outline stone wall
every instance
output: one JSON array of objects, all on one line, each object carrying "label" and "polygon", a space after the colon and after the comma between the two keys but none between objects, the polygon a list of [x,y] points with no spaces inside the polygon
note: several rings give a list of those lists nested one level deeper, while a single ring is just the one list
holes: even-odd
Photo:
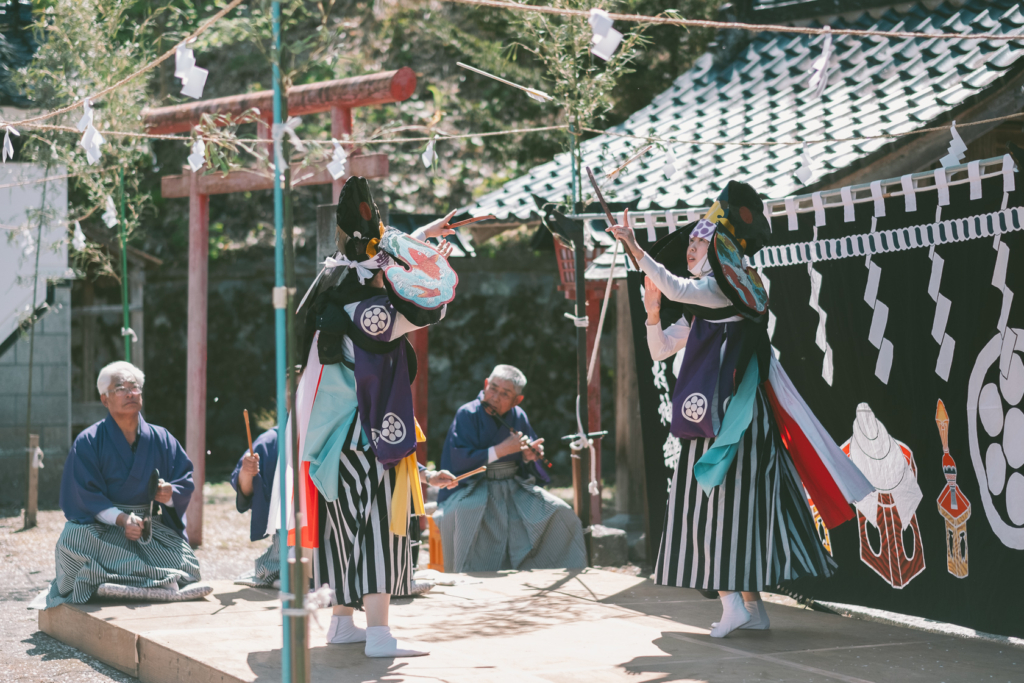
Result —
[{"label": "stone wall", "polygon": [[[32,376],[32,429],[40,435],[40,444],[45,454],[44,465],[39,478],[39,507],[57,507],[60,481],[63,464],[71,445],[70,334],[71,326],[70,286],[55,287],[54,304],[38,323],[35,331]],[[0,480],[0,507],[24,506],[26,473],[26,424],[28,401],[29,337],[25,334],[0,359],[0,454],[4,475]]]}]

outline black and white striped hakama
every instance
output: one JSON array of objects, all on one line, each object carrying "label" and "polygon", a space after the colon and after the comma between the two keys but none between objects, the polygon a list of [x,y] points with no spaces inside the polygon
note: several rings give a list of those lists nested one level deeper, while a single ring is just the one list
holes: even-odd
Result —
[{"label": "black and white striped hakama", "polygon": [[[338,500],[327,502],[321,495],[319,499],[319,544],[314,565],[314,580],[316,587],[328,583],[336,594],[334,604],[361,608],[363,595],[379,593],[410,595],[412,565],[410,537],[392,534],[390,527],[391,501],[396,479],[396,468],[386,471],[373,454],[353,447],[353,434],[358,435],[358,431],[352,430],[340,455]],[[408,530],[409,518],[403,522]]]},{"label": "black and white striped hakama", "polygon": [[[151,541],[144,544],[138,541],[130,541],[125,537],[123,528],[98,522],[86,524],[67,522],[57,542],[55,552],[56,574],[46,598],[46,609],[64,603],[83,603],[92,598],[98,587],[104,583],[117,584],[137,588],[167,588],[182,587],[201,580],[199,562],[187,541],[163,523],[159,515],[153,518]],[[118,506],[121,511],[141,516],[149,514],[149,506]]]},{"label": "black and white striped hakama", "polygon": [[697,439],[682,442],[682,452],[673,477],[655,572],[655,582],[660,585],[717,590],[759,591],[782,582],[808,576],[830,577],[837,566],[821,545],[798,474],[782,443],[768,402],[762,390],[758,388],[751,424],[741,440],[736,457],[722,483],[708,492],[703,491],[693,474],[693,466],[713,444],[713,440]]}]

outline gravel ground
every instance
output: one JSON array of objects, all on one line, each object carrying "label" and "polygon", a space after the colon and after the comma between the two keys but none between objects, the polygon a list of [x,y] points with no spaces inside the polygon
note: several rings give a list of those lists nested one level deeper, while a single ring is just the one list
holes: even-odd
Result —
[{"label": "gravel ground", "polygon": [[[52,681],[76,682],[137,681],[76,649],[61,643],[37,630],[37,613],[27,609],[28,603],[54,579],[54,548],[65,521],[61,511],[39,511],[37,528],[22,531],[23,521],[20,510],[0,510],[0,682],[48,683]],[[248,542],[249,515],[238,515],[234,507],[234,494],[228,484],[216,484],[205,488],[204,527],[204,544],[196,552],[201,565],[203,579],[232,579],[250,570],[255,559],[269,546],[269,541]]]}]

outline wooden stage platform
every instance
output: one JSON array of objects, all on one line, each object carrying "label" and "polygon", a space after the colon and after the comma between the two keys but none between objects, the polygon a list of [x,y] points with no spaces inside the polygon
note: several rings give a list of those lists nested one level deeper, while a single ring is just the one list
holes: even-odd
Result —
[{"label": "wooden stage platform", "polygon": [[[481,583],[436,589],[422,598],[397,600],[392,607],[392,628],[398,636],[430,645],[432,656],[409,659],[367,659],[360,645],[324,645],[324,631],[311,623],[312,679],[325,682],[398,681],[466,683],[584,683],[696,681],[714,682],[759,681],[845,682],[1024,681],[1024,650],[998,643],[961,639],[775,604],[766,605],[774,628],[769,632],[740,631],[723,640],[710,639],[707,631],[720,614],[720,604],[690,590],[656,587],[648,580],[594,569],[570,572],[556,570],[485,575]],[[56,608],[39,614],[40,630],[148,683],[179,682],[280,682],[280,618],[276,593],[215,581],[216,591],[204,601],[156,605],[101,603]],[[327,628],[329,610],[321,610],[320,622]]]}]

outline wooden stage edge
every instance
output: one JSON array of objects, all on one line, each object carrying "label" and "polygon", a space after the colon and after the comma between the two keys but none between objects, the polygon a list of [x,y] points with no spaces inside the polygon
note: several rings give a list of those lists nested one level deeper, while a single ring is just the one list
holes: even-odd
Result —
[{"label": "wooden stage edge", "polygon": [[[546,570],[475,575],[468,584],[436,588],[424,597],[395,599],[391,611],[394,634],[430,649],[432,656],[406,659],[368,659],[359,645],[325,645],[330,609],[319,611],[320,626],[310,624],[312,680],[325,682],[390,681],[472,683],[609,683],[615,682],[789,680],[854,683],[924,680],[963,681],[1020,679],[1023,663],[1020,650],[984,640],[960,638],[770,603],[766,605],[772,624],[771,631],[739,631],[722,640],[709,638],[707,629],[720,615],[720,602],[703,598],[697,591],[654,586],[650,580],[590,568],[582,571]],[[163,604],[95,603],[62,606],[39,613],[39,628],[45,633],[147,683],[280,682],[280,617],[277,593],[215,580],[215,591],[202,601]]]}]

